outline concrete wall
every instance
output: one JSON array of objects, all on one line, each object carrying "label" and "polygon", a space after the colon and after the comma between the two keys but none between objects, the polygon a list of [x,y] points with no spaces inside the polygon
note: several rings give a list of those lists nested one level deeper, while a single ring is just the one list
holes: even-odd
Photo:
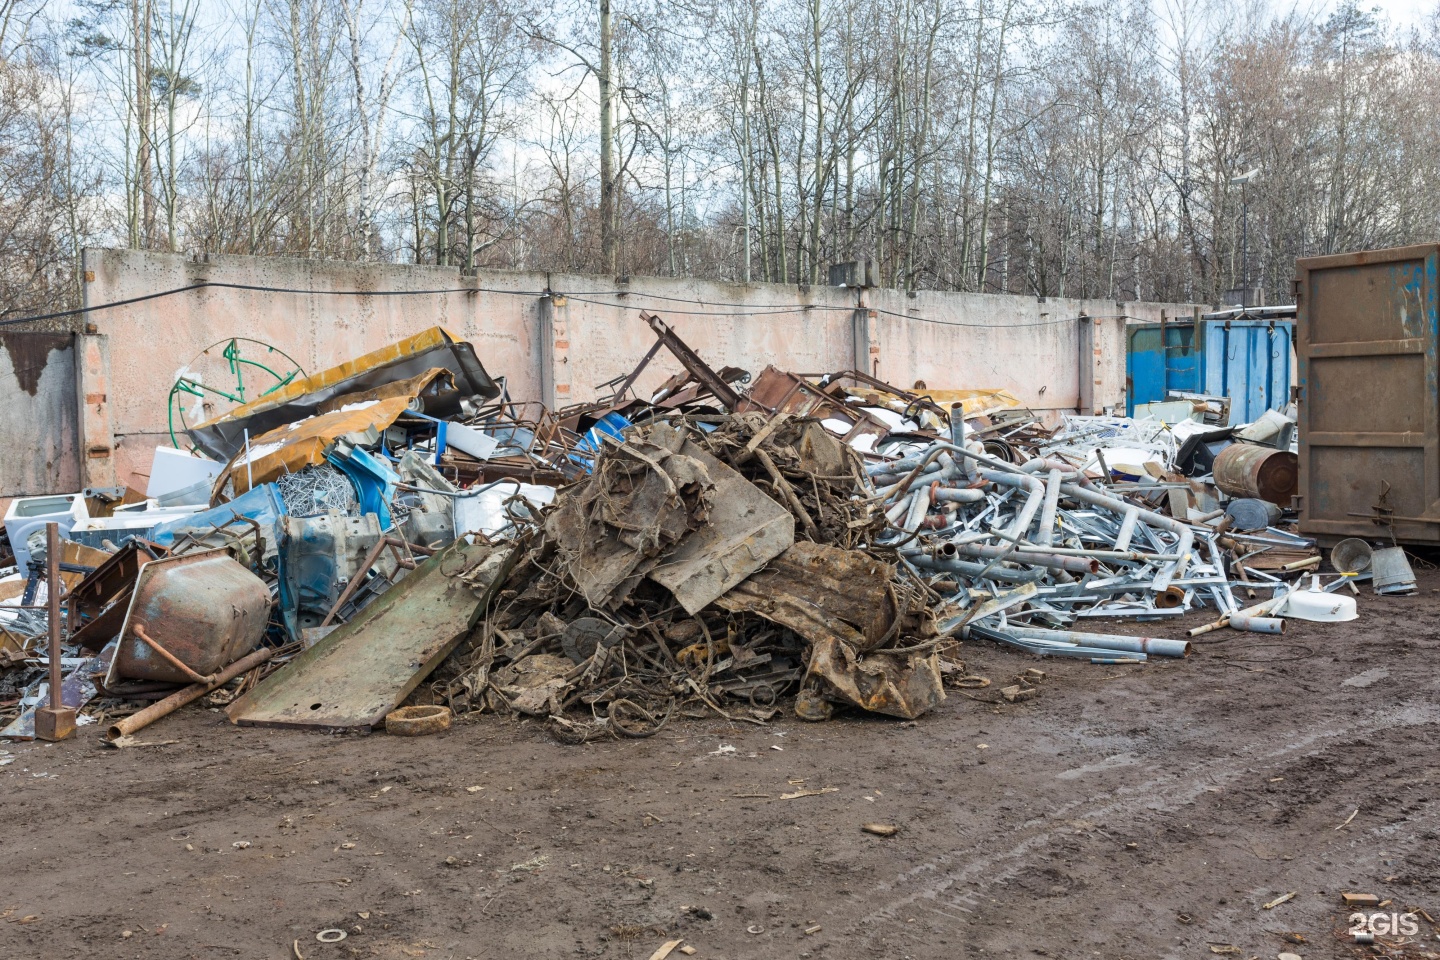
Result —
[{"label": "concrete wall", "polygon": [[[862,367],[903,387],[921,378],[932,388],[1006,387],[1039,411],[1075,410],[1087,374],[1093,382],[1093,407],[1124,407],[1124,315],[1147,320],[1191,314],[1189,304],[1142,304],[966,294],[720,283],[685,279],[635,278],[623,283],[604,277],[495,271],[463,279],[456,269],[219,256],[202,263],[176,255],[94,249],[85,255],[87,307],[208,282],[209,287],[88,314],[95,333],[83,338],[86,362],[86,443],[93,452],[113,438],[113,456],[90,455],[83,462],[92,485],[111,470],[118,481],[143,486],[155,445],[168,443],[167,396],[178,375],[219,369],[218,350],[204,357],[205,348],[238,336],[274,346],[311,373],[438,323],[473,344],[490,374],[507,377],[512,398],[546,400],[557,406],[596,398],[598,385],[630,371],[655,340],[640,311],[656,312],[712,366],[737,365],[758,374],[767,364],[799,372],[825,372]],[[642,394],[682,368],[663,350],[638,382]],[[188,398],[194,418],[225,408],[223,403],[201,410]],[[452,291],[397,296],[379,291]],[[219,283],[268,288],[264,290],[221,288]],[[1082,328],[1080,314],[1103,318]]]},{"label": "concrete wall", "polygon": [[77,425],[77,386],[74,337],[67,333],[0,331],[0,434],[6,447],[0,457],[0,498],[73,492],[81,487]]}]

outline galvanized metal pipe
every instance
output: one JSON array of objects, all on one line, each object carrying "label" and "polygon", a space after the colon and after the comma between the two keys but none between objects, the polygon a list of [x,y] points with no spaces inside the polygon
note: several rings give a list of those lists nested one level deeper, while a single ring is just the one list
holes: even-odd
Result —
[{"label": "galvanized metal pipe", "polygon": [[1048,546],[1052,543],[1063,473],[1060,469],[1052,468],[1049,473],[1045,498],[1041,513],[1040,528],[1037,538],[1037,543],[1042,546]]},{"label": "galvanized metal pipe", "polygon": [[1009,530],[1009,536],[1018,539],[1023,539],[1047,494],[1047,485],[1037,478],[1028,474],[1011,474],[983,468],[978,471],[981,477],[994,483],[1026,489],[1028,495]]},{"label": "galvanized metal pipe", "polygon": [[1278,618],[1232,614],[1228,620],[1228,626],[1234,629],[1251,632],[1271,634],[1284,634],[1286,627],[1286,621],[1282,618]]},{"label": "galvanized metal pipe", "polygon": [[1234,614],[1225,615],[1210,623],[1188,630],[1188,636],[1193,637],[1226,627],[1234,617],[1262,617],[1271,612],[1287,600],[1294,587],[1270,599],[1243,609]]},{"label": "galvanized metal pipe", "polygon": [[902,527],[905,531],[913,533],[918,530],[930,506],[928,492],[921,490],[913,494],[910,499],[910,507]]},{"label": "galvanized metal pipe", "polygon": [[887,522],[892,526],[900,526],[904,518],[908,516],[911,503],[918,494],[911,494],[904,496],[888,508],[885,515]]},{"label": "galvanized metal pipe", "polygon": [[1116,551],[1123,552],[1128,550],[1139,516],[1139,508],[1132,506],[1125,513],[1114,545]]},{"label": "galvanized metal pipe", "polygon": [[956,488],[940,486],[931,488],[929,494],[934,500],[961,503],[973,503],[980,502],[986,499],[986,493],[983,489],[971,487]]},{"label": "galvanized metal pipe", "polygon": [[1177,658],[1188,656],[1193,648],[1189,641],[1172,639],[1056,630],[1011,624],[1007,627],[1018,636],[1027,638],[1032,636],[1041,639],[1112,650],[1144,653]]},{"label": "galvanized metal pipe", "polygon": [[1048,553],[1027,551],[1022,556],[1015,548],[1001,545],[984,545],[976,543],[956,543],[952,542],[941,546],[951,548],[960,555],[988,559],[1013,559],[1024,564],[1082,574],[1098,572],[1099,566],[1098,560],[1072,556],[1064,556]]},{"label": "galvanized metal pipe", "polygon": [[1047,575],[1045,568],[1037,566],[1024,569],[1017,569],[993,563],[987,564],[958,559],[931,556],[924,548],[902,548],[900,553],[916,566],[920,568],[961,574],[976,579],[982,577],[1005,582],[1024,583],[1039,581]]},{"label": "galvanized metal pipe", "polygon": [[1068,495],[1083,502],[1103,507],[1123,516],[1129,510],[1136,510],[1137,519],[1143,519],[1148,525],[1168,530],[1176,534],[1179,539],[1176,550],[1178,559],[1167,565],[1156,577],[1152,588],[1159,592],[1164,591],[1174,578],[1182,574],[1189,560],[1194,541],[1194,532],[1187,524],[1151,511],[1137,508],[1132,504],[1074,483],[1063,484],[1063,491]]}]

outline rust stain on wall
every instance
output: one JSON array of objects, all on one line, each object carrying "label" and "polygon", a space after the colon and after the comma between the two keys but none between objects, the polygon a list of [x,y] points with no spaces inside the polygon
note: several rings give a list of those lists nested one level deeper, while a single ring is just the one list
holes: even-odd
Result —
[{"label": "rust stain on wall", "polygon": [[50,361],[52,351],[62,351],[69,348],[71,341],[70,334],[54,333],[12,332],[0,335],[0,346],[9,354],[18,386],[32,397],[36,397],[40,380]]}]

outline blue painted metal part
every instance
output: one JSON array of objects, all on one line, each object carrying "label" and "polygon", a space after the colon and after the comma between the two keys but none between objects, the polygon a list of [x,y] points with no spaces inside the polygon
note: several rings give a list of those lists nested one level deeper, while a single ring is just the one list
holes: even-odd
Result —
[{"label": "blue painted metal part", "polygon": [[258,522],[267,545],[266,554],[279,547],[282,534],[280,521],[287,513],[276,484],[268,483],[258,486],[224,504],[158,525],[151,531],[148,539],[168,547],[173,545],[176,539],[192,533],[198,537],[210,532],[215,528],[233,520],[236,515]]},{"label": "blue painted metal part", "polygon": [[1238,425],[1255,421],[1268,410],[1284,407],[1289,401],[1292,370],[1292,343],[1293,321],[1235,320],[1227,322],[1203,320],[1202,387],[1198,392],[1209,395],[1230,397],[1231,402],[1230,423]]},{"label": "blue painted metal part", "polygon": [[1195,346],[1195,329],[1192,323],[1176,323],[1167,325],[1151,324],[1132,326],[1127,331],[1127,393],[1126,414],[1133,416],[1136,405],[1166,400],[1168,391],[1199,393],[1201,381],[1199,360]]},{"label": "blue painted metal part", "polygon": [[382,532],[392,529],[393,521],[389,508],[401,478],[385,461],[356,446],[345,453],[334,451],[327,454],[327,460],[347,475],[357,489],[360,513],[375,513],[380,520]]},{"label": "blue painted metal part", "polygon": [[1289,401],[1293,366],[1292,345],[1294,322],[1290,320],[1246,319],[1203,319],[1198,325],[1193,322],[1136,325],[1127,330],[1127,414],[1133,416],[1136,405],[1165,400],[1170,390],[1231,398],[1231,424],[1244,424],[1258,419],[1266,410],[1283,408]]},{"label": "blue painted metal part", "polygon": [[575,445],[574,452],[570,454],[570,459],[584,468],[587,473],[592,471],[594,459],[604,442],[604,436],[623,441],[624,430],[632,426],[632,422],[620,414],[612,411],[600,418]]}]

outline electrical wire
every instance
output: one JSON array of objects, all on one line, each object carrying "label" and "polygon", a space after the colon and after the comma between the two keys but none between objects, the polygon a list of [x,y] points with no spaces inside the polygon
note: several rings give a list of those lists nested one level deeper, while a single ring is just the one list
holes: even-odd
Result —
[{"label": "electrical wire", "polygon": [[1018,328],[1059,325],[1077,322],[1082,319],[1097,320],[1143,320],[1143,318],[1126,315],[1116,315],[1073,317],[1024,323],[1006,324],[971,323],[941,320],[900,313],[879,308],[870,308],[881,314],[895,318],[945,326],[968,327],[1003,331]]},{"label": "electrical wire", "polygon": [[[414,296],[432,296],[480,293],[533,299],[549,295],[560,296],[595,305],[638,310],[642,307],[593,299],[597,297],[633,297],[638,299],[721,307],[706,301],[627,291],[584,291],[574,294],[544,290],[538,291],[475,287],[398,290],[359,289],[347,290],[318,290],[216,281],[203,281],[198,283],[126,299],[33,316],[0,319],[0,327],[84,315],[208,288],[302,295],[383,297]],[[726,310],[704,311],[670,310],[665,312],[685,316],[736,317],[775,316],[816,311],[845,312],[867,308],[818,304],[759,304],[748,310]],[[999,330],[1076,323],[1081,317],[1002,325],[941,320],[905,314],[879,308],[868,308],[886,316],[938,325]],[[1143,319],[1127,315],[1092,316],[1085,319]]]}]

